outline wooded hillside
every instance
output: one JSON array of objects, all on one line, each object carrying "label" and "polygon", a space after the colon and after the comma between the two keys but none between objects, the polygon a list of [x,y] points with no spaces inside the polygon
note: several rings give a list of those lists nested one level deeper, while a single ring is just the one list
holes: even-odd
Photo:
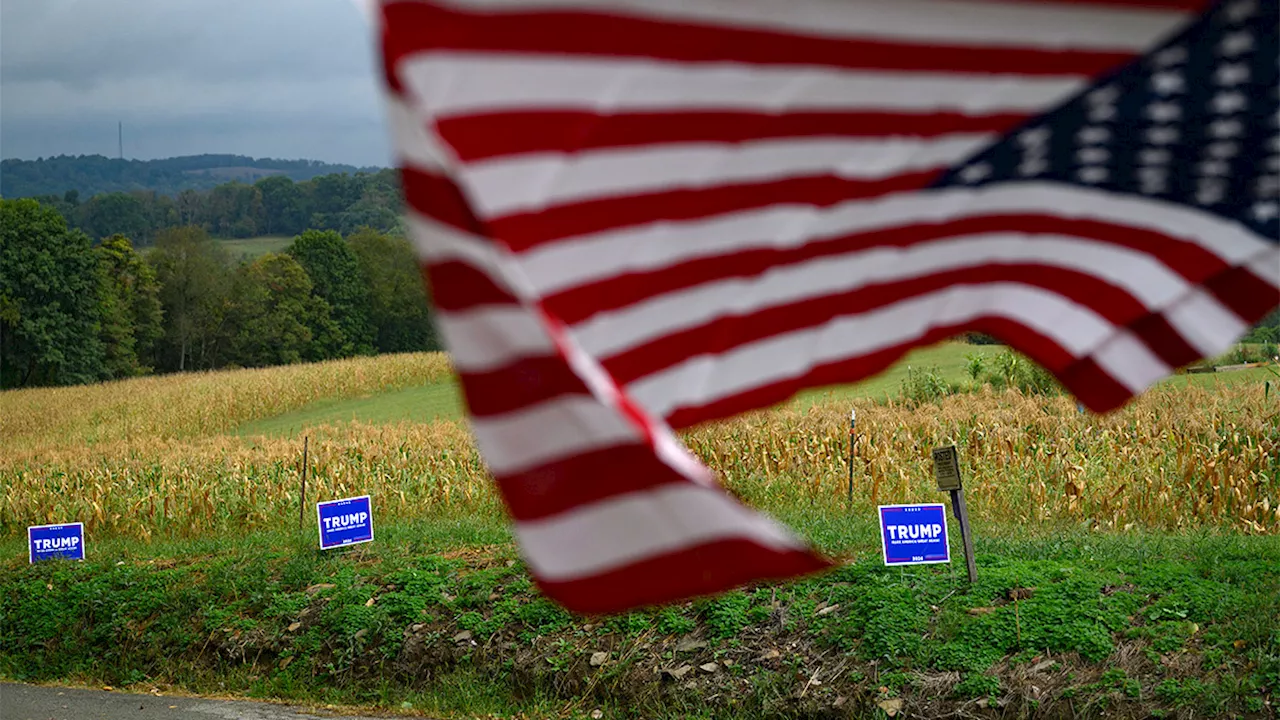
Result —
[{"label": "wooded hillside", "polygon": [[0,196],[11,198],[58,195],[73,191],[85,199],[101,193],[143,191],[173,196],[185,190],[208,190],[231,179],[252,182],[269,175],[280,175],[295,181],[308,180],[320,175],[336,173],[375,172],[381,168],[332,164],[311,160],[290,160],[223,154],[203,154],[152,160],[114,159],[100,155],[58,156],[34,160],[6,159],[0,162]]}]

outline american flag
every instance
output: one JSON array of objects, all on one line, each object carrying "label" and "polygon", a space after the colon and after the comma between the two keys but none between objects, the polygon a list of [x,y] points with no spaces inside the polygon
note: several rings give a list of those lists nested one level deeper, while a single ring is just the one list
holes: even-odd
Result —
[{"label": "american flag", "polygon": [[531,573],[546,594],[576,612],[610,612],[716,592],[750,581],[791,577],[828,567],[830,563],[781,525],[733,500],[678,440],[675,430],[783,401],[803,388],[855,381],[885,369],[910,349],[969,330],[995,334],[1049,369],[1090,409],[1111,411],[1181,365],[1221,352],[1280,301],[1280,153],[1276,0],[1035,2],[1030,0],[383,0],[380,31],[388,113],[404,179],[408,219],[464,394],[475,439],[506,503]]}]

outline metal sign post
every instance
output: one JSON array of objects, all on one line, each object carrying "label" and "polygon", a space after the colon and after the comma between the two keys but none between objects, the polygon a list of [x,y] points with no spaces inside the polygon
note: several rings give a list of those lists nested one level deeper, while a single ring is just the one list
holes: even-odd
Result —
[{"label": "metal sign post", "polygon": [[976,582],[976,567],[974,557],[971,528],[965,504],[956,448],[952,445],[934,449],[932,453],[935,477],[938,489],[950,493],[952,508],[960,527],[964,548],[968,578],[971,584]]},{"label": "metal sign post", "polygon": [[852,508],[853,482],[853,469],[855,454],[856,430],[856,409],[851,409],[849,431],[849,447],[848,470],[847,508]]}]

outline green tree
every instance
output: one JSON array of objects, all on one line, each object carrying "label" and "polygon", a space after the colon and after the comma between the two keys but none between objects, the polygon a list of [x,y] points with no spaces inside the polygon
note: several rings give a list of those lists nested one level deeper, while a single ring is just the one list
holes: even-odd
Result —
[{"label": "green tree", "polygon": [[309,214],[305,194],[302,188],[286,176],[276,175],[261,180],[255,183],[261,194],[264,210],[264,231],[268,234],[284,234],[293,235],[303,231]]},{"label": "green tree", "polygon": [[163,341],[158,344],[155,362],[156,367],[168,370],[207,369],[217,366],[219,350],[223,347],[223,327],[231,304],[232,280],[228,254],[221,244],[211,239],[203,229],[189,226],[169,229],[157,234],[155,247],[146,258],[155,270],[160,286],[159,297],[163,311]]},{"label": "green tree", "polygon": [[240,267],[236,273],[235,286],[235,304],[232,323],[235,328],[231,356],[236,364],[247,367],[264,366],[328,358],[341,342],[341,332],[330,316],[328,303],[313,293],[312,283],[305,270],[296,260],[286,254],[268,253]]},{"label": "green tree", "polygon": [[149,237],[153,234],[147,206],[143,199],[131,194],[119,192],[105,194],[96,195],[75,207],[77,226],[92,237],[99,239],[117,233],[132,237]]},{"label": "green tree", "polygon": [[1280,343],[1280,306],[1261,319],[1242,339],[1243,342],[1264,343]]},{"label": "green tree", "polygon": [[388,235],[366,228],[347,238],[370,290],[370,318],[376,333],[376,347],[381,352],[402,352],[440,349],[432,320],[428,297],[415,252],[409,242],[402,237]]},{"label": "green tree", "polygon": [[176,226],[196,226],[202,224],[205,220],[205,213],[204,202],[201,194],[194,190],[188,189],[179,193],[175,200],[175,210],[177,218]]},{"label": "green tree", "polygon": [[304,268],[313,285],[313,292],[331,307],[333,319],[341,330],[345,341],[338,349],[338,356],[373,353],[375,334],[370,318],[370,293],[356,255],[351,248],[337,232],[309,230],[296,237],[286,252]]},{"label": "green tree", "polygon": [[101,310],[101,338],[104,348],[106,374],[113,379],[144,374],[152,369],[144,363],[154,356],[155,344],[163,334],[159,286],[155,271],[134,249],[130,240],[122,235],[112,235],[94,249],[98,261],[99,279],[99,303]]},{"label": "green tree", "polygon": [[102,344],[99,339],[98,273],[90,239],[84,233],[68,229],[65,219],[55,210],[30,199],[0,200],[0,387],[76,384],[95,381],[104,377]]},{"label": "green tree", "polygon": [[179,214],[175,200],[168,196],[151,191],[141,191],[134,194],[144,205],[150,230],[147,235],[135,238],[139,245],[149,245],[152,241],[156,232],[162,229],[181,225]]},{"label": "green tree", "polygon": [[232,182],[215,187],[205,198],[206,220],[209,231],[219,236],[242,238],[258,234],[258,228],[264,225],[265,215],[262,195],[259,187]]}]

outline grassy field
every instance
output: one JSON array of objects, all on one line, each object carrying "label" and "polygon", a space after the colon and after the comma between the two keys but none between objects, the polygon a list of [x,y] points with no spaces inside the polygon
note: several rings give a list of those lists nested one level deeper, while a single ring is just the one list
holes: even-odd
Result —
[{"label": "grassy field", "polygon": [[[427,423],[440,419],[456,419],[462,414],[461,394],[452,383],[443,382],[369,394],[354,398],[321,399],[295,411],[244,424],[235,431],[240,436],[265,435],[280,437],[299,437],[310,428],[355,421],[380,424],[396,422]],[[878,399],[897,395],[902,381],[913,368],[932,368],[949,380],[959,382],[965,378],[966,354],[993,357],[1004,349],[996,346],[974,346],[957,343],[947,344],[916,350],[900,363],[880,375],[857,384],[813,391],[797,397],[792,404],[796,407],[809,407],[829,401],[869,398]]]},{"label": "grassy field", "polygon": [[[459,418],[463,409],[460,394],[451,381],[367,394],[361,397],[318,400],[298,410],[241,425],[235,433],[242,436],[265,435],[280,437],[299,437],[312,428],[354,421],[379,424],[404,422],[427,423],[440,419]],[[831,403],[866,399],[881,401],[900,396],[903,383],[911,373],[931,372],[950,383],[964,383],[970,380],[968,372],[969,358],[976,356],[990,361],[1006,350],[1001,346],[946,343],[937,346],[915,350],[890,369],[872,378],[850,385],[818,389],[803,393],[788,403],[788,407],[803,409]],[[1179,375],[1165,379],[1165,386],[1195,386],[1210,390],[1238,385],[1260,384],[1271,378],[1275,393],[1280,391],[1280,378],[1264,367],[1231,372]]]},{"label": "grassy field", "polygon": [[[385,517],[407,520],[444,509],[501,514],[501,507],[465,426],[455,421],[459,402],[443,355],[406,355],[261,370],[152,378],[81,388],[18,391],[0,394],[0,435],[8,451],[0,459],[0,535],[15,536],[29,523],[79,519],[98,537],[187,537],[274,525],[296,515],[303,435],[309,438],[310,499],[373,493]],[[859,408],[861,444],[853,469],[857,513],[879,504],[930,498],[928,451],[954,441],[965,461],[971,512],[986,522],[1062,527],[1085,523],[1112,529],[1222,528],[1271,534],[1280,529],[1280,394],[1271,394],[1247,372],[1177,377],[1118,412],[1102,417],[1079,413],[1071,398],[991,389],[903,402],[891,383],[907,371],[904,366],[866,384],[803,397],[784,406],[685,432],[686,443],[736,492],[770,511],[821,504],[843,507],[849,469],[846,444],[848,407]],[[943,346],[910,358],[951,378],[961,374],[967,347]]]},{"label": "grassy field", "polygon": [[293,237],[289,236],[263,235],[250,238],[236,239],[228,239],[220,241],[229,252],[234,260],[251,259],[270,252],[279,252],[283,250],[293,241]]},{"label": "grassy field", "polygon": [[[874,715],[898,700],[915,715],[980,715],[987,709],[1028,716],[1139,717],[1272,716],[1280,681],[1280,390],[1274,368],[1174,377],[1110,416],[1081,413],[1072,398],[991,386],[969,390],[971,356],[997,368],[1002,347],[949,344],[916,352],[886,374],[857,385],[808,393],[780,407],[693,429],[682,438],[743,500],[774,515],[845,565],[834,574],[601,621],[570,617],[537,595],[512,545],[503,510],[459,415],[460,403],[446,357],[419,354],[0,393],[0,676],[343,702],[461,718],[483,713],[586,718],[596,706],[612,717],[818,717]],[[876,504],[935,501],[928,451],[955,442],[977,533],[980,585],[969,589],[953,565],[903,571],[881,567],[873,518]],[[308,501],[371,493],[377,509],[378,544],[326,555],[314,550],[314,514],[298,521],[303,434],[309,440]],[[26,566],[23,528],[32,523],[85,521],[91,558],[84,564]],[[849,504],[848,410],[857,407],[860,434]],[[601,671],[587,661],[601,651],[610,655]]]},{"label": "grassy field", "polygon": [[407,422],[412,423],[429,423],[438,419],[455,419],[462,415],[462,400],[460,390],[453,382],[443,381],[364,395],[356,398],[330,399],[315,402],[295,411],[244,424],[237,428],[236,433],[241,436],[263,435],[281,437],[298,437],[310,429],[327,425],[351,422],[382,424]]}]

